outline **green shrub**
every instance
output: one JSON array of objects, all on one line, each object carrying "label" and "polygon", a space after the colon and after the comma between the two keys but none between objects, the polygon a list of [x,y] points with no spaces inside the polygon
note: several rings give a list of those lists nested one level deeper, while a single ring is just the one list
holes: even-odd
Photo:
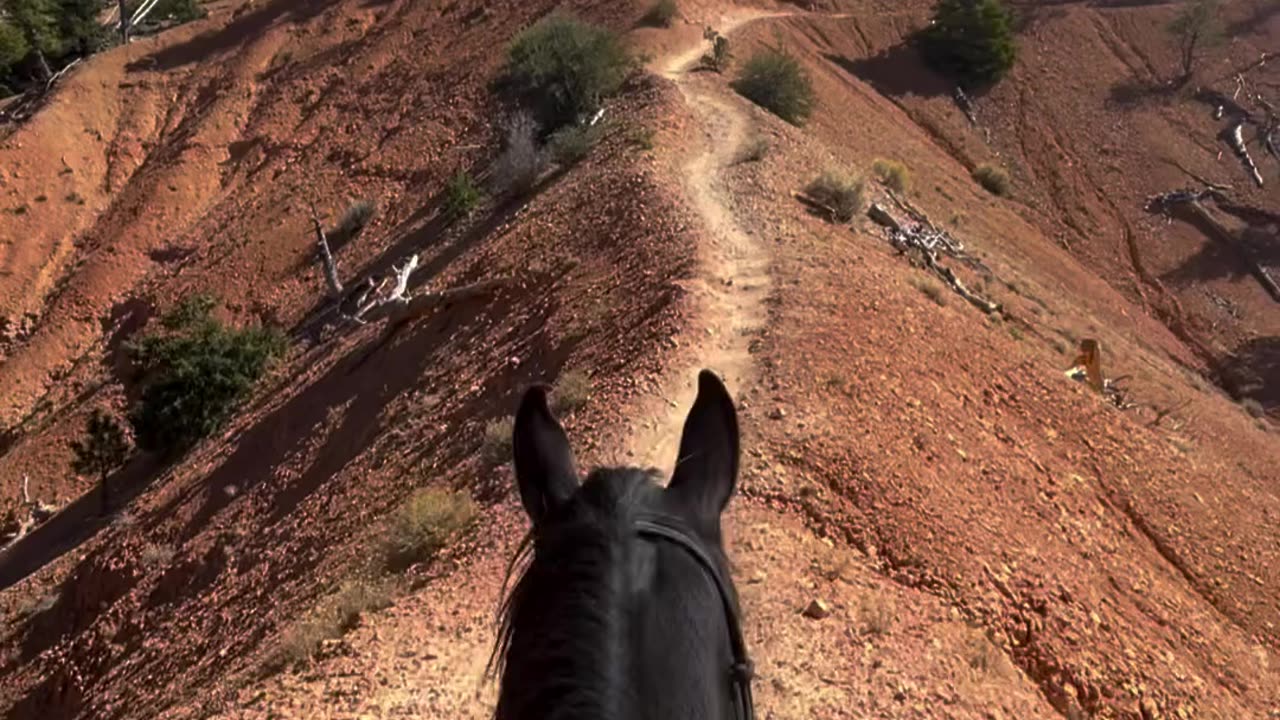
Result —
[{"label": "green shrub", "polygon": [[0,18],[0,79],[4,79],[9,73],[12,67],[22,61],[30,51],[30,47],[20,28],[7,18]]},{"label": "green shrub", "polygon": [[919,36],[920,47],[925,60],[937,70],[952,77],[965,86],[980,87],[997,83],[1013,66],[1017,57],[1011,16],[999,0],[939,0],[931,23]]},{"label": "green shrub", "polygon": [[598,141],[601,135],[602,125],[593,126],[581,125],[572,125],[566,126],[552,134],[548,141],[548,148],[555,161],[562,166],[570,166],[583,160]]},{"label": "green shrub", "polygon": [[599,109],[603,100],[618,91],[631,67],[631,60],[617,36],[608,30],[564,15],[556,14],[544,19],[519,34],[508,49],[508,58],[501,82],[534,114],[541,125],[550,130],[585,120]]},{"label": "green shrub", "polygon": [[899,193],[905,193],[910,189],[911,181],[910,172],[902,163],[883,159],[876,159],[873,163],[873,172],[880,181],[890,188]]},{"label": "green shrub", "polygon": [[670,27],[678,15],[678,8],[675,0],[658,0],[650,9],[643,18],[643,22],[654,27]]},{"label": "green shrub", "polygon": [[483,193],[478,185],[467,171],[459,171],[446,183],[443,207],[443,212],[446,218],[454,220],[470,216],[478,206],[483,198]]},{"label": "green shrub", "polygon": [[287,344],[283,335],[274,329],[255,327],[241,329],[224,327],[212,314],[213,300],[208,296],[194,296],[185,300],[160,320],[163,330],[148,334],[128,347],[133,360],[141,372],[142,396],[129,415],[139,447],[168,455],[180,452],[201,439],[220,429],[274,358],[282,354]]},{"label": "green shrub", "polygon": [[571,370],[562,374],[555,387],[554,400],[554,411],[561,414],[571,412],[585,405],[589,399],[592,388],[592,383],[588,374],[580,370]]},{"label": "green shrub", "polygon": [[805,189],[806,193],[832,210],[835,219],[841,222],[849,222],[862,208],[865,192],[865,182],[861,177],[832,170],[828,170],[809,184]]},{"label": "green shrub", "polygon": [[101,494],[101,512],[104,516],[109,511],[110,499],[108,480],[110,473],[125,463],[131,450],[130,444],[123,429],[114,418],[99,409],[95,409],[87,421],[84,440],[72,441],[70,445],[73,452],[72,468],[78,474],[95,478],[100,482]]},{"label": "green shrub", "polygon": [[976,181],[992,194],[1003,197],[1008,196],[1011,192],[1011,181],[1007,173],[1003,169],[984,163],[973,171],[973,176]]},{"label": "green shrub", "polygon": [[384,556],[387,568],[400,571],[413,564],[427,560],[441,550],[452,536],[470,523],[475,514],[475,504],[466,494],[432,488],[416,491],[392,516],[384,543]]},{"label": "green shrub", "polygon": [[814,91],[810,77],[795,57],[780,49],[770,49],[759,52],[751,57],[732,86],[740,94],[790,123],[799,126],[804,124],[812,113],[815,103]]},{"label": "green shrub", "polygon": [[359,236],[368,225],[376,211],[376,206],[368,200],[353,201],[344,212],[338,223],[329,233],[329,239],[332,243],[340,245]]}]

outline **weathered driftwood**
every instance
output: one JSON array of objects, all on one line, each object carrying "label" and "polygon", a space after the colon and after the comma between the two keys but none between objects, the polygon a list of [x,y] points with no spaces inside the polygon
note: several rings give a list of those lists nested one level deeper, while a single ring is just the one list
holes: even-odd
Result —
[{"label": "weathered driftwood", "polygon": [[816,212],[825,216],[827,220],[834,223],[839,222],[837,211],[832,207],[808,194],[800,191],[793,191],[792,196]]},{"label": "weathered driftwood", "polygon": [[[961,260],[967,257],[962,244],[943,231],[926,222],[916,219],[909,224],[898,221],[880,205],[873,203],[868,210],[868,216],[874,221],[887,229],[890,242],[899,252],[913,251],[919,254],[926,266],[965,300],[986,314],[1000,313],[1003,306],[982,297],[968,289],[954,272],[939,261],[939,255],[943,254]],[[923,217],[923,212],[906,210],[911,213]],[[901,206],[903,202],[891,194]]]},{"label": "weathered driftwood", "polygon": [[1264,181],[1260,171],[1250,155],[1243,136],[1244,120],[1239,120],[1230,128],[1224,132],[1224,137],[1232,148],[1247,170],[1258,187],[1264,187]]},{"label": "weathered driftwood", "polygon": [[416,253],[411,254],[402,262],[392,266],[390,273],[378,278],[369,277],[350,289],[342,282],[321,221],[313,205],[312,221],[316,238],[318,258],[328,291],[327,295],[343,322],[355,325],[362,325],[388,318],[396,325],[415,319],[441,305],[486,295],[510,281],[506,278],[488,280],[448,290],[424,293],[415,295],[410,290],[412,274],[419,268],[420,261]]},{"label": "weathered driftwood", "polygon": [[312,205],[312,219],[314,227],[319,255],[322,264],[322,268],[329,290],[330,298],[337,299],[342,297],[344,292],[324,229],[314,205]]},{"label": "weathered driftwood", "polygon": [[18,541],[50,518],[56,512],[56,508],[38,500],[32,501],[29,492],[29,476],[24,473],[22,481],[22,491],[21,514],[17,519],[17,526],[5,531],[0,537],[0,550]]},{"label": "weathered driftwood", "polygon": [[874,222],[893,231],[901,230],[901,226],[895,218],[877,203],[872,203],[868,210],[868,217]]}]

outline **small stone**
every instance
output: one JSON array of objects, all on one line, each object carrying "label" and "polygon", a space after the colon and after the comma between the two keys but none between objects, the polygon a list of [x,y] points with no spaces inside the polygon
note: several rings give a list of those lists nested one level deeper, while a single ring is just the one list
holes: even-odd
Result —
[{"label": "small stone", "polygon": [[780,407],[777,407],[769,412],[768,416],[770,419],[779,420],[786,418],[786,412],[784,408]]},{"label": "small stone", "polygon": [[813,619],[823,619],[829,616],[831,612],[830,607],[827,602],[821,599],[813,599],[803,611],[804,616]]}]

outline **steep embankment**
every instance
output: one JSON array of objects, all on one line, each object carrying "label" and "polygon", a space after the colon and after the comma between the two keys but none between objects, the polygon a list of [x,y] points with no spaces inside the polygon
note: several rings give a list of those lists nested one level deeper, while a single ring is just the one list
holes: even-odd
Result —
[{"label": "steep embankment", "polygon": [[[493,51],[552,4],[460,2],[444,8],[396,3],[274,3],[217,8],[209,20],[184,33],[136,43],[101,92],[118,106],[142,88],[165,101],[148,134],[131,147],[146,158],[107,192],[109,204],[93,223],[31,332],[10,347],[1,371],[14,418],[25,418],[0,459],[6,495],[18,493],[16,478],[30,474],[32,495],[48,500],[91,490],[70,474],[67,445],[92,407],[119,402],[111,362],[123,338],[186,291],[219,292],[231,320],[271,320],[295,330],[289,355],[231,427],[169,468],[139,459],[111,478],[125,508],[115,519],[97,520],[91,493],[0,557],[6,616],[0,701],[9,717],[152,717],[164,710],[191,715],[222,679],[257,673],[287,624],[304,616],[332,586],[366,563],[388,511],[422,485],[462,487],[487,505],[505,501],[509,491],[480,451],[485,424],[504,415],[519,387],[573,369],[588,372],[594,402],[584,419],[645,390],[671,350],[661,342],[677,326],[693,261],[689,219],[634,138],[661,124],[675,92],[638,77],[612,106],[618,117],[586,162],[552,175],[522,202],[489,202],[469,222],[445,223],[438,200],[444,179],[463,168],[484,179],[497,146],[499,108],[487,86],[502,59]],[[380,213],[360,238],[336,250],[339,267],[349,281],[381,272],[411,252],[421,253],[415,287],[442,288],[492,277],[508,281],[494,296],[447,307],[388,336],[380,326],[315,335],[304,321],[322,301],[307,207],[314,201],[330,223],[356,197],[376,202]],[[630,23],[629,10],[583,3],[578,10],[601,22]],[[32,125],[12,137],[5,152],[36,152],[40,139]],[[496,517],[489,528],[505,537],[519,531]],[[128,142],[97,147],[106,157]]]},{"label": "steep embankment", "polygon": [[[187,289],[219,289],[235,318],[273,318],[298,329],[318,303],[320,278],[312,266],[308,203],[334,216],[351,196],[380,202],[376,224],[337,254],[345,274],[365,276],[419,250],[423,283],[437,288],[495,276],[512,279],[496,296],[445,309],[388,337],[375,326],[337,337],[300,333],[290,356],[233,426],[172,469],[133,464],[118,476],[139,493],[108,528],[86,520],[92,497],[68,507],[45,534],[0,557],[7,622],[0,701],[11,717],[489,716],[491,686],[482,683],[505,564],[524,528],[506,469],[485,459],[481,437],[525,382],[584,368],[592,377],[591,402],[567,418],[582,461],[669,465],[697,367],[719,369],[740,398],[746,456],[729,530],[763,712],[779,717],[1264,717],[1276,709],[1280,450],[1274,434],[1201,379],[1206,349],[1270,327],[1247,277],[1211,281],[1239,310],[1235,326],[1196,325],[1192,298],[1207,286],[1136,277],[1123,229],[1132,227],[1154,275],[1198,241],[1185,227],[1151,223],[1133,207],[1170,180],[1148,160],[1172,147],[1196,174],[1235,171],[1202,129],[1188,145],[1173,137],[1206,116],[1181,98],[1129,107],[1104,99],[1115,81],[1162,66],[1167,41],[1142,29],[1164,22],[1168,6],[1056,5],[1037,10],[1023,30],[1023,64],[978,105],[974,128],[903,40],[927,16],[926,2],[840,1],[776,5],[684,1],[676,27],[628,32],[656,61],[608,109],[616,124],[583,164],[551,178],[525,203],[490,207],[459,228],[438,218],[441,181],[462,167],[483,174],[494,147],[493,49],[554,3],[460,3],[438,8],[399,2],[219,7],[208,22],[91,62],[85,76],[120,74],[91,90],[105,95],[103,159],[126,147],[130,162],[88,161],[103,213],[59,221],[89,227],[82,246],[49,267],[71,267],[0,368],[21,425],[0,460],[3,477],[31,473],[33,493],[78,494],[64,445],[91,406],[116,400],[102,352]],[[482,503],[483,520],[437,562],[413,570],[409,592],[324,650],[309,670],[262,675],[282,634],[366,564],[386,516],[414,487],[463,487]],[[910,199],[964,243],[987,271],[960,273],[1008,308],[1003,320],[982,315],[892,250],[874,226],[836,227],[808,214],[791,196],[826,165],[866,170],[877,156],[905,163],[914,180]],[[722,75],[681,70],[700,56],[703,25],[730,31],[737,60],[778,40],[813,73],[820,105],[805,129],[789,126],[733,94]],[[1132,408],[1122,412],[1061,374],[1081,337],[1101,339],[1108,376],[1127,375]],[[1014,198],[990,197],[968,175],[974,165],[996,159],[1014,171]],[[573,9],[629,29],[645,7],[586,1]],[[1276,30],[1266,14],[1227,48],[1234,63]],[[51,163],[33,123],[20,141],[29,172]],[[34,243],[24,273],[59,252],[53,235]],[[743,163],[738,150],[765,138],[764,159]],[[823,599],[827,618],[798,612]],[[1268,199],[1241,188],[1242,204]]]}]

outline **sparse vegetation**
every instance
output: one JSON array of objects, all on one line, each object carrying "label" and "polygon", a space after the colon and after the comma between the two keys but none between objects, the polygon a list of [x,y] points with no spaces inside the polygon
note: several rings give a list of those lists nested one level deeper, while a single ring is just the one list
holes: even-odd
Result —
[{"label": "sparse vegetation", "polygon": [[357,580],[345,581],[340,587],[332,602],[333,613],[340,631],[345,632],[355,628],[364,614],[389,607],[391,603],[391,593],[385,583]]},{"label": "sparse vegetation", "polygon": [[42,613],[52,608],[57,603],[58,595],[55,591],[49,591],[38,595],[27,597],[16,606],[15,613],[18,619],[22,619],[29,618]]},{"label": "sparse vegetation", "polygon": [[728,67],[732,59],[728,38],[722,35],[709,26],[704,32],[704,39],[711,41],[712,45],[711,52],[703,56],[701,60],[703,66],[717,73],[723,73]]},{"label": "sparse vegetation", "polygon": [[830,208],[836,220],[843,222],[850,222],[863,207],[865,192],[865,181],[859,176],[829,169],[813,181],[805,188],[805,192],[815,200]]},{"label": "sparse vegetation", "polygon": [[508,461],[511,457],[512,451],[512,437],[514,429],[514,418],[508,418],[492,421],[485,426],[482,451],[484,455],[489,461],[497,463]]},{"label": "sparse vegetation", "polygon": [[882,159],[876,159],[873,163],[872,169],[878,180],[896,192],[905,193],[910,189],[911,179],[909,170],[900,162]]},{"label": "sparse vegetation", "polygon": [[354,239],[366,228],[376,211],[376,206],[368,200],[360,200],[351,203],[341,217],[338,223],[328,234],[330,242],[339,245]]},{"label": "sparse vegetation", "polygon": [[732,86],[741,95],[794,125],[803,125],[811,115],[815,105],[815,97],[811,79],[798,60],[783,49],[766,49],[751,57]]},{"label": "sparse vegetation", "polygon": [[1015,325],[1009,325],[1008,328],[1009,335],[1016,341],[1020,341],[1024,339],[1024,334],[1021,328]]},{"label": "sparse vegetation", "polygon": [[856,608],[857,629],[863,635],[881,636],[886,635],[891,630],[896,611],[896,607],[892,597],[873,590],[868,592],[861,597]]},{"label": "sparse vegetation", "polygon": [[1266,411],[1263,405],[1257,400],[1253,398],[1243,398],[1240,402],[1241,407],[1251,416],[1255,418],[1262,418],[1266,416]]},{"label": "sparse vegetation", "polygon": [[548,141],[547,146],[552,156],[560,166],[571,166],[583,160],[598,141],[602,133],[602,126],[572,125],[564,127],[552,134]]},{"label": "sparse vegetation", "polygon": [[166,566],[171,562],[175,554],[174,548],[167,545],[147,544],[142,550],[139,556],[139,560],[143,567],[150,569],[154,569]]},{"label": "sparse vegetation", "polygon": [[319,650],[323,642],[340,636],[336,623],[327,618],[318,615],[303,620],[292,625],[283,633],[275,660],[277,666],[290,667],[302,665],[310,661]]},{"label": "sparse vegetation", "polygon": [[66,196],[66,200],[71,203],[79,205],[83,205],[87,202],[84,197],[73,191]]},{"label": "sparse vegetation", "polygon": [[569,370],[562,374],[555,387],[554,410],[558,413],[567,413],[578,409],[585,405],[589,399],[592,388],[591,378],[582,370]]},{"label": "sparse vegetation", "polygon": [[656,132],[654,128],[641,126],[633,129],[628,138],[630,143],[634,146],[645,151],[650,151],[654,149]]},{"label": "sparse vegetation", "polygon": [[994,675],[1002,677],[1007,676],[1012,670],[1012,666],[1008,658],[1002,650],[993,642],[988,633],[978,628],[972,628],[965,641],[963,649],[966,661],[970,668],[981,675]]},{"label": "sparse vegetation", "polygon": [[521,112],[513,116],[507,123],[504,148],[496,160],[493,176],[494,188],[497,193],[518,197],[526,194],[533,189],[547,165],[547,155],[538,143],[538,125],[530,114]]},{"label": "sparse vegetation", "polygon": [[746,142],[739,151],[736,158],[736,163],[753,162],[757,162],[763,160],[767,155],[771,147],[771,145],[767,138],[761,137],[756,137]]},{"label": "sparse vegetation", "polygon": [[518,35],[508,49],[508,58],[501,82],[520,102],[534,114],[539,124],[550,130],[585,121],[600,108],[602,101],[618,90],[633,64],[617,36],[608,30],[562,14],[554,14],[540,21]]},{"label": "sparse vegetation", "polygon": [[1011,192],[1011,181],[1007,173],[1002,169],[986,163],[976,168],[972,174],[975,180],[985,189],[992,194],[1002,197],[1008,196]]},{"label": "sparse vegetation", "polygon": [[429,488],[415,492],[392,516],[384,543],[384,559],[388,569],[400,570],[433,557],[446,543],[450,537],[470,523],[475,513],[475,503],[464,493]]},{"label": "sparse vegetation", "polygon": [[391,595],[386,585],[362,580],[350,580],[343,583],[335,595],[314,611],[310,616],[288,628],[283,634],[274,665],[285,667],[303,665],[315,657],[325,641],[338,638],[358,625],[360,620],[365,614],[386,608],[391,604]]},{"label": "sparse vegetation", "polygon": [[470,174],[461,170],[446,183],[443,205],[443,213],[447,219],[456,220],[470,216],[483,200],[483,192]]},{"label": "sparse vegetation", "polygon": [[1012,16],[999,0],[939,0],[931,23],[918,37],[923,56],[936,70],[950,76],[963,85],[971,87],[989,86],[999,81],[1014,65],[1017,52],[1012,25]]},{"label": "sparse vegetation", "polygon": [[129,419],[140,447],[166,454],[175,454],[221,428],[235,408],[266,370],[272,360],[282,354],[285,348],[285,338],[278,330],[260,327],[228,328],[213,316],[214,298],[206,295],[195,295],[185,299],[161,319],[162,330],[150,333],[129,346],[130,354],[141,375],[142,397],[130,412]]},{"label": "sparse vegetation", "polygon": [[114,418],[100,409],[95,409],[86,422],[85,437],[81,440],[72,441],[70,445],[73,453],[72,467],[77,474],[98,478],[100,484],[101,498],[100,514],[105,515],[109,512],[110,497],[108,482],[109,474],[126,462],[131,448],[124,430]]},{"label": "sparse vegetation", "polygon": [[644,23],[654,27],[670,27],[679,13],[675,0],[658,0],[650,9],[643,18]]},{"label": "sparse vegetation", "polygon": [[940,285],[928,279],[912,277],[911,283],[914,287],[940,307],[945,307],[947,304],[947,299],[945,294]]},{"label": "sparse vegetation", "polygon": [[1204,49],[1221,43],[1224,38],[1221,17],[1221,0],[1184,0],[1182,9],[1168,27],[1169,33],[1174,36],[1178,44],[1181,67],[1181,74],[1178,80],[1179,85],[1185,85],[1193,75],[1195,65]]}]

